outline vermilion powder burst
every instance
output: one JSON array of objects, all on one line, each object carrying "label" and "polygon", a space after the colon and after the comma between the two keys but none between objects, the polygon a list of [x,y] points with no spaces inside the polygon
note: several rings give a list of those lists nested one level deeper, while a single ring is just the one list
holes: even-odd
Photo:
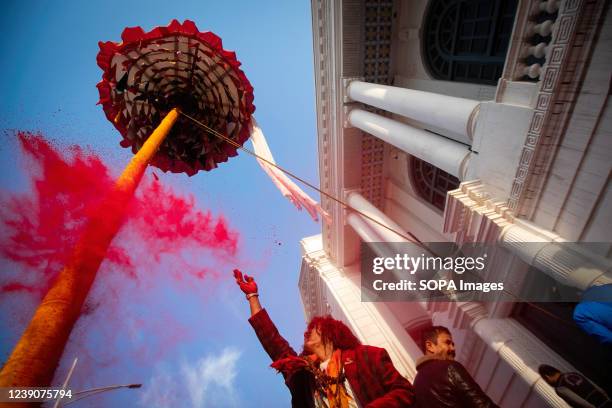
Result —
[{"label": "vermilion powder burst", "polygon": [[[152,287],[156,281],[177,282],[179,290],[201,287],[193,283],[203,282],[212,275],[210,271],[233,268],[238,251],[239,234],[229,228],[224,218],[199,208],[193,197],[180,195],[157,179],[145,177],[134,196],[126,198],[114,191],[115,179],[100,156],[76,146],[63,149],[50,143],[40,135],[21,132],[17,135],[27,165],[26,172],[32,187],[25,192],[0,191],[0,254],[3,266],[0,276],[0,301],[5,309],[11,311],[9,324],[12,333],[21,333],[35,306],[47,292],[57,274],[73,256],[74,248],[86,242],[96,252],[110,231],[107,225],[118,219],[124,224],[106,252],[96,283],[98,290],[94,290],[81,311],[98,324],[113,315],[124,317],[112,322],[113,328],[105,333],[135,330],[121,326],[143,317],[125,318],[126,298],[137,294],[124,292],[137,287],[143,300],[143,289]],[[157,338],[157,344],[174,344],[177,332],[184,338],[186,332],[168,330],[174,323],[167,315],[162,326],[144,323],[142,327],[160,331],[146,334]],[[149,350],[135,350],[136,354],[151,355]],[[100,309],[104,311],[102,318],[91,316]],[[96,350],[82,350],[81,354],[95,354]],[[108,350],[104,350],[104,360],[109,361]]]},{"label": "vermilion powder burst", "polygon": [[[27,172],[31,180],[31,191],[20,193],[1,192],[0,201],[0,254],[18,267],[13,273],[0,275],[0,292],[19,291],[44,294],[51,281],[67,260],[79,237],[83,234],[86,221],[99,207],[103,199],[112,192],[114,181],[108,168],[99,156],[75,146],[62,150],[47,141],[40,135],[21,132],[17,135],[28,166]],[[152,178],[143,181],[128,207],[114,209],[125,219],[121,238],[113,241],[107,253],[105,262],[116,267],[129,278],[137,278],[135,253],[146,253],[157,261],[162,256],[182,256],[184,251],[213,251],[216,257],[229,259],[236,255],[239,234],[228,227],[224,218],[198,208],[193,197],[182,197],[156,179]],[[204,278],[202,265],[181,263],[184,277]],[[106,213],[103,217],[114,216]]]}]

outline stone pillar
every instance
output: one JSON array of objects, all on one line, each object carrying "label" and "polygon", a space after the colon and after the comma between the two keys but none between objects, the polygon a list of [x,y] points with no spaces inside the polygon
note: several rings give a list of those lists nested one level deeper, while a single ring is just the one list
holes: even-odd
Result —
[{"label": "stone pillar", "polygon": [[528,264],[532,265],[542,272],[550,276],[560,283],[583,290],[595,285],[612,284],[612,263],[607,259],[590,252],[576,244],[553,241],[544,234],[540,234],[534,229],[515,223],[504,230],[500,237],[500,242],[514,254]]},{"label": "stone pillar", "polygon": [[[372,248],[378,257],[394,257],[399,250],[393,243],[409,242],[405,238],[367,218],[358,213],[348,210],[347,221],[359,236],[363,242],[386,243],[373,245]],[[347,194],[346,202],[355,209],[371,217],[381,223],[399,232],[404,232],[403,228],[397,224],[371,203],[357,191],[352,191]]]},{"label": "stone pillar", "polygon": [[352,212],[347,215],[347,223],[352,227],[362,240],[364,242],[383,242],[383,239],[372,230],[365,221],[365,219],[357,213]]},{"label": "stone pillar", "polygon": [[440,130],[444,135],[466,144],[471,144],[475,120],[480,102],[473,100],[448,96],[440,94],[358,81],[351,81],[348,86],[347,93],[352,100],[361,102],[417,121],[427,128],[431,127],[436,131]]},{"label": "stone pillar", "polygon": [[[561,283],[584,290],[591,286],[612,283],[612,265],[611,261],[588,250],[582,245],[570,243],[552,231],[546,230],[522,219],[516,219],[505,203],[491,200],[485,186],[479,179],[461,183],[459,189],[448,192],[444,216],[444,233],[455,233],[455,241],[459,246],[466,242],[492,243],[497,242],[515,256]],[[511,286],[515,283],[507,281],[507,285]]]},{"label": "stone pillar", "polygon": [[[385,241],[381,236],[377,234],[366,221],[367,219],[356,213],[352,212],[348,214],[347,219],[348,224],[352,227],[364,243],[373,242],[380,243]],[[385,258],[393,257],[395,255],[392,248],[388,245],[384,244],[377,244],[372,246],[373,251],[375,252],[377,256]]]},{"label": "stone pillar", "polygon": [[[347,202],[350,206],[359,211],[368,215],[368,216],[398,232],[405,234],[404,229],[396,223],[385,214],[377,208],[358,192],[354,191],[347,194]],[[407,242],[406,238],[400,235],[399,235],[375,222],[358,214],[354,213],[350,215],[356,215],[379,237],[381,242]]]},{"label": "stone pillar", "polygon": [[369,112],[359,109],[353,109],[349,115],[349,123],[354,126],[400,149],[445,171],[462,180],[465,176],[467,161],[471,154],[466,145],[457,142],[430,132]]},{"label": "stone pillar", "polygon": [[553,352],[526,329],[513,319],[495,319],[485,318],[476,319],[472,324],[473,329],[489,348],[511,367],[517,378],[523,381],[531,389],[529,394],[523,391],[525,397],[530,394],[529,400],[537,402],[537,406],[561,408],[568,406],[542,378],[537,371],[538,365],[542,363],[541,356],[547,356],[547,362],[564,371],[575,371],[572,367],[564,360]]}]

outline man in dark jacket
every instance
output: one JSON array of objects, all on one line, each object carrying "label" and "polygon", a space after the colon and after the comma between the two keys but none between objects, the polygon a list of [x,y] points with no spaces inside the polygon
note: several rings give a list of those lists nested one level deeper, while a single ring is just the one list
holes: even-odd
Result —
[{"label": "man in dark jacket", "polygon": [[442,326],[435,326],[424,331],[422,335],[422,345],[425,355],[417,361],[417,374],[414,381],[416,400],[419,407],[434,408],[492,408],[497,406],[482,390],[460,363],[455,361],[455,347],[449,330]]},{"label": "man in dark jacket", "polygon": [[539,372],[545,381],[555,389],[556,393],[568,403],[571,407],[580,408],[612,408],[612,401],[605,391],[581,374],[576,372],[568,372],[564,373],[552,366],[543,364],[539,366]]},{"label": "man in dark jacket", "polygon": [[362,407],[367,408],[395,408],[412,406],[414,399],[413,387],[394,367],[387,352],[381,348],[362,345],[345,324],[328,316],[315,318],[310,322],[304,335],[304,353],[298,355],[285,339],[281,336],[265,310],[261,307],[256,284],[252,277],[242,275],[241,271],[235,270],[234,275],[237,283],[246,296],[250,306],[251,314],[249,321],[262,345],[273,361],[272,366],[282,373],[292,396],[292,407],[317,408],[321,407],[340,408]]}]

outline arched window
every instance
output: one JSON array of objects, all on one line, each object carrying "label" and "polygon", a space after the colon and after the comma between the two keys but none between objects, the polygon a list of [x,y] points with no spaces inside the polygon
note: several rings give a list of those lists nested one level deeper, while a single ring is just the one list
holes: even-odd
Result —
[{"label": "arched window", "polygon": [[517,0],[431,0],[426,15],[423,33],[423,53],[425,64],[435,79],[496,85],[502,73],[517,6]]},{"label": "arched window", "polygon": [[444,210],[447,191],[457,189],[460,183],[457,178],[446,172],[418,158],[412,157],[409,162],[409,173],[412,179],[414,188],[421,198],[442,211]]}]

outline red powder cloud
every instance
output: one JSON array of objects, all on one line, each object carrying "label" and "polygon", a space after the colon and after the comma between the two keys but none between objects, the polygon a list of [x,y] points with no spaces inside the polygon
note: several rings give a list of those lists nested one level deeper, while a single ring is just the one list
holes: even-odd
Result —
[{"label": "red powder cloud", "polygon": [[[115,177],[100,157],[77,146],[60,149],[38,135],[20,132],[17,136],[27,165],[27,174],[31,182],[31,189],[23,194],[0,190],[0,252],[4,269],[0,275],[0,294],[3,309],[13,311],[9,325],[20,335],[32,313],[34,307],[46,292],[55,277],[69,258],[77,241],[85,230],[86,222],[112,190]],[[151,288],[160,277],[175,283],[179,290],[197,289],[214,277],[212,271],[231,270],[237,261],[239,234],[229,228],[224,217],[199,208],[194,198],[181,196],[156,178],[145,177],[129,205],[112,211],[124,211],[124,224],[113,240],[98,274],[94,287],[82,311],[86,321],[96,321],[92,317],[102,308],[106,317],[125,313],[121,308],[136,297],[144,298],[143,289]],[[165,315],[162,325],[155,323],[147,324],[138,316],[128,321],[139,321],[139,331],[152,330],[165,349],[189,336],[178,323]],[[118,323],[106,334],[135,328],[118,327]],[[152,350],[139,350],[137,354],[150,358]],[[102,360],[111,362],[116,359],[108,354]],[[88,331],[80,327],[77,333]],[[80,341],[72,336],[71,341]]]},{"label": "red powder cloud", "polygon": [[[0,277],[0,291],[22,291],[44,293],[53,278],[66,261],[82,231],[89,214],[111,190],[115,181],[101,158],[76,146],[72,146],[63,153],[39,135],[19,132],[18,137],[28,164],[28,172],[32,182],[32,191],[16,195],[1,190],[0,205],[0,255],[21,267],[19,273]],[[181,257],[186,250],[212,252],[218,257],[229,260],[236,255],[238,244],[238,233],[230,230],[224,218],[198,208],[193,197],[180,196],[156,179],[144,179],[129,207],[125,209],[125,224],[121,233],[112,243],[106,256],[106,263],[116,267],[129,278],[137,278],[137,265],[157,260],[165,255]],[[203,266],[181,262],[182,275],[198,278],[204,278]],[[147,255],[143,258],[134,258],[136,253]]]}]

